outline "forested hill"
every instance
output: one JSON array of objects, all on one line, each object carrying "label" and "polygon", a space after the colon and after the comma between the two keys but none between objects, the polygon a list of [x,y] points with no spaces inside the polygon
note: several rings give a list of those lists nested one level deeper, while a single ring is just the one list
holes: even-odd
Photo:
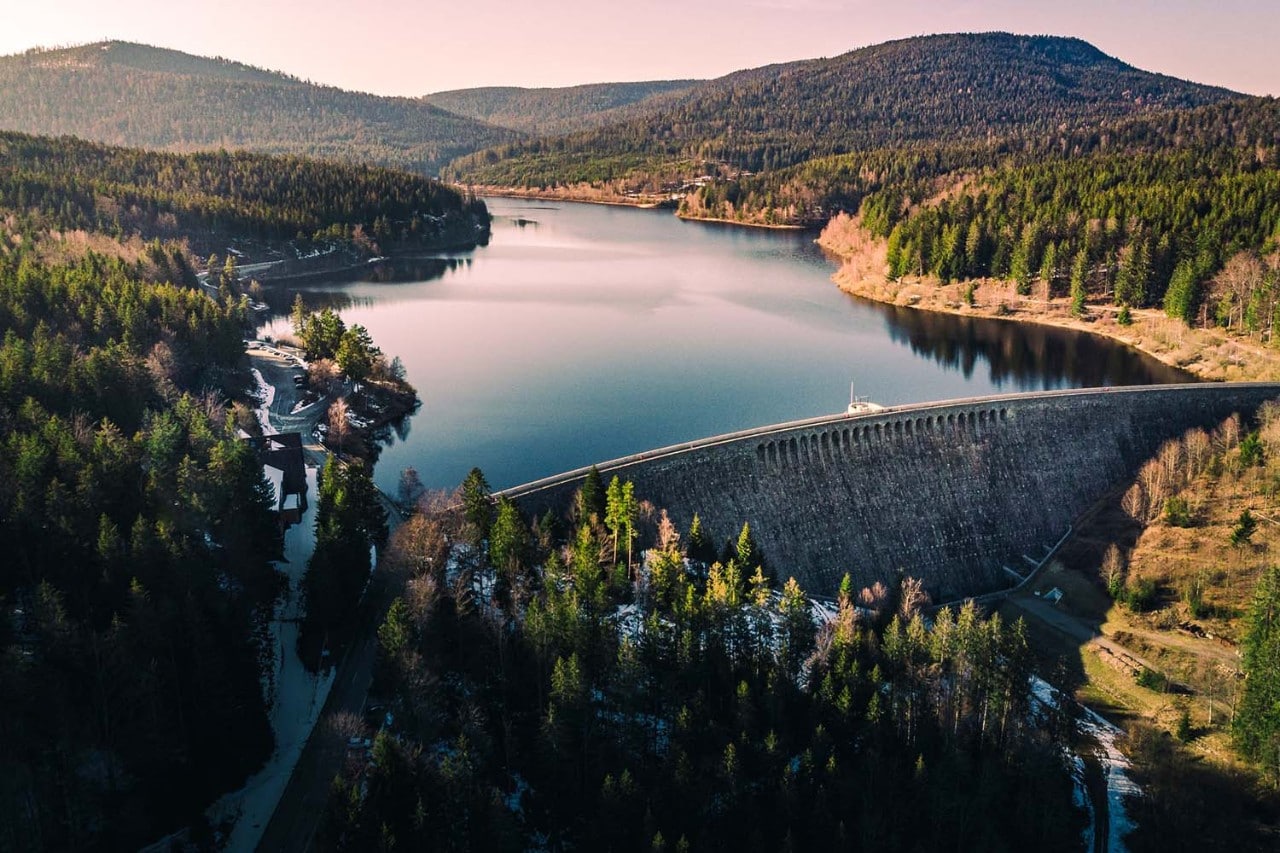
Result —
[{"label": "forested hill", "polygon": [[489,87],[438,92],[425,96],[425,101],[453,113],[531,134],[561,134],[590,129],[649,112],[653,112],[673,103],[703,81],[695,80],[674,80],[624,83],[604,83],[555,88]]},{"label": "forested hill", "polygon": [[450,113],[417,99],[383,97],[312,84],[289,76],[223,60],[198,57],[175,51],[122,42],[105,42],[65,49],[32,51],[0,58],[0,129],[50,135],[73,135],[105,143],[181,151],[224,148],[315,156],[381,164],[431,174],[455,156],[515,138],[514,132]]},{"label": "forested hill", "polygon": [[275,240],[377,240],[384,250],[403,245],[429,245],[455,232],[473,238],[489,221],[483,204],[420,175],[376,167],[245,152],[174,154],[105,146],[67,137],[55,139],[0,132],[0,208],[10,212],[21,231],[78,229],[115,235],[137,234],[147,239],[189,238],[198,242],[204,234]]},{"label": "forested hill", "polygon": [[[192,830],[190,849],[217,848],[202,813],[221,794],[237,788],[273,753],[269,708],[277,689],[275,660],[283,651],[267,628],[286,581],[272,563],[280,554],[279,497],[264,477],[262,462],[239,432],[259,430],[243,339],[255,323],[246,286],[233,275],[208,276],[217,287],[198,287],[191,247],[205,235],[219,248],[316,233],[329,245],[370,248],[366,232],[385,242],[424,237],[449,220],[474,229],[484,207],[422,176],[379,168],[249,153],[172,154],[113,148],[70,138],[50,139],[0,132],[0,698],[0,851],[135,850],[185,825]],[[353,328],[353,364],[375,357]]]},{"label": "forested hill", "polygon": [[634,171],[660,178],[720,161],[731,169],[772,170],[821,156],[919,141],[972,140],[1035,130],[1080,126],[1157,109],[1193,107],[1233,97],[1230,92],[1136,69],[1075,38],[987,33],[916,37],[856,50],[834,58],[787,63],[738,72],[701,85],[676,104],[657,113],[558,139],[517,142],[455,161],[450,172],[482,184],[540,185],[618,179]]}]

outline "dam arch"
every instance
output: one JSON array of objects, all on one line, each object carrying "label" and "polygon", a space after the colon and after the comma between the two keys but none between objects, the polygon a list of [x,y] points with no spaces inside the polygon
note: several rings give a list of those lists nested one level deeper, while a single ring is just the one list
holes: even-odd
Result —
[{"label": "dam arch", "polygon": [[[1036,559],[1062,537],[1076,518],[1111,489],[1130,479],[1163,442],[1193,427],[1210,427],[1236,412],[1250,417],[1265,400],[1280,398],[1280,383],[1198,383],[1194,384],[1038,392],[900,406],[873,413],[836,415],[762,427],[661,448],[597,465],[602,475],[634,480],[637,496],[665,509],[683,530],[697,512],[712,541],[723,542],[748,522],[767,560],[782,577],[793,575],[813,594],[833,594],[846,570],[857,586],[895,582],[903,573],[921,578],[936,601],[995,592],[1016,582],[1004,566],[1022,572],[1026,555]],[[563,509],[589,469],[583,468],[506,490],[526,514]]]}]

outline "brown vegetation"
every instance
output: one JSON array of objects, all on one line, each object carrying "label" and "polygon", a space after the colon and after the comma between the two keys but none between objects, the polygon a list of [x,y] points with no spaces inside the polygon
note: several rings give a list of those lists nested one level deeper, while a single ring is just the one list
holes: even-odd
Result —
[{"label": "brown vegetation", "polygon": [[[1237,381],[1280,379],[1280,353],[1269,347],[1270,333],[1239,334],[1211,326],[1192,328],[1156,309],[1130,309],[1131,325],[1119,324],[1117,306],[1095,301],[1088,304],[1084,317],[1073,317],[1068,296],[1048,296],[1042,287],[1028,295],[1018,295],[1015,283],[994,279],[969,280],[943,284],[937,277],[912,275],[894,281],[886,278],[886,242],[867,233],[857,217],[839,214],[828,223],[818,241],[844,261],[834,280],[841,289],[856,296],[902,306],[972,316],[1012,319],[1090,332],[1120,341],[1169,364],[1208,380]],[[1213,282],[1207,303],[1219,304],[1225,296],[1232,307],[1243,304],[1231,294],[1247,286],[1262,266],[1242,258],[1234,259]],[[1239,306],[1228,309],[1239,313]]]}]

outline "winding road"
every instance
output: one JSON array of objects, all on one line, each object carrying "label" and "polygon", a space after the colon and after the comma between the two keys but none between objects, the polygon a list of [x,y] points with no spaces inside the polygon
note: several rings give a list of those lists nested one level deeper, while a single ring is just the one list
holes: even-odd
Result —
[{"label": "winding road", "polygon": [[[261,851],[302,851],[309,850],[324,813],[332,780],[341,768],[347,752],[346,738],[326,723],[336,715],[345,712],[361,715],[372,681],[377,649],[376,632],[390,604],[403,590],[404,579],[388,571],[375,571],[357,608],[356,621],[351,640],[336,667],[335,678],[324,707],[300,755],[282,795],[256,847]],[[302,432],[308,465],[322,466],[328,454],[325,448],[312,440],[312,429],[328,409],[325,399],[297,413],[292,411],[301,396],[292,379],[302,371],[287,356],[268,348],[252,348],[248,352],[250,362],[276,390],[269,412],[271,424],[281,432]],[[384,494],[379,491],[392,531],[404,520],[398,507]]]}]

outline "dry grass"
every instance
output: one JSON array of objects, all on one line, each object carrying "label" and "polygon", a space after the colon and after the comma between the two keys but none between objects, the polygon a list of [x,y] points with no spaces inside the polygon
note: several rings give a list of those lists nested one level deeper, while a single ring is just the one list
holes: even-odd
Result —
[{"label": "dry grass", "polygon": [[[1012,283],[992,278],[943,284],[934,276],[906,276],[895,282],[884,278],[886,242],[872,237],[859,227],[857,218],[841,215],[831,220],[818,242],[845,261],[833,280],[848,293],[880,302],[972,316],[1007,318],[1094,333],[1117,340],[1209,381],[1280,381],[1280,353],[1250,338],[1230,335],[1219,329],[1193,329],[1155,309],[1132,309],[1132,325],[1122,327],[1116,320],[1118,309],[1110,304],[1091,302],[1083,319],[1071,316],[1069,298],[1048,298],[1043,294],[1019,295]],[[974,305],[966,305],[964,294],[968,286],[974,285]]]}]

